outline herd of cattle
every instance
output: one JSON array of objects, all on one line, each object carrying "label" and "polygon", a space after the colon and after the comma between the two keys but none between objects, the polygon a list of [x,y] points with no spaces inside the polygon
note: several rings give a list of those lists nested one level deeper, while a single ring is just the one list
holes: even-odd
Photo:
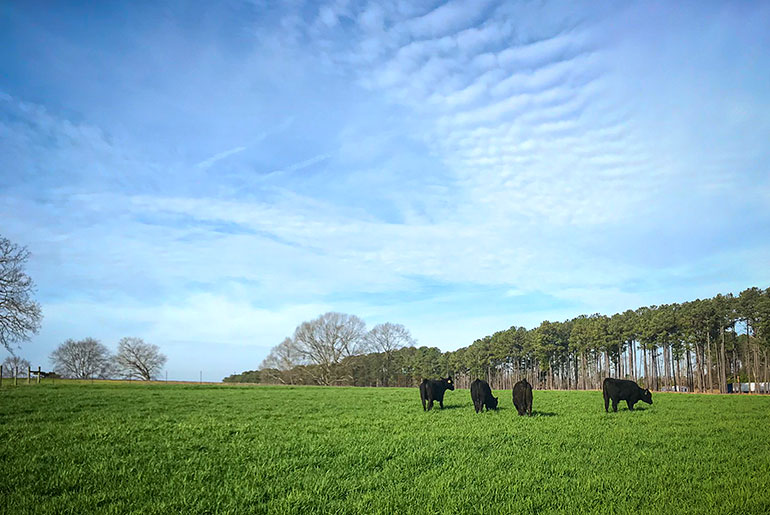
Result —
[{"label": "herd of cattle", "polygon": [[[609,404],[611,400],[613,411],[616,412],[619,401],[626,401],[629,410],[633,411],[633,405],[640,401],[652,405],[652,396],[649,389],[643,389],[634,381],[620,379],[608,378],[603,381],[603,392],[605,411],[609,412]],[[442,409],[445,390],[455,390],[452,376],[436,380],[424,379],[419,387],[424,412],[432,409],[435,400]],[[470,386],[470,393],[476,413],[486,410],[497,409],[498,403],[498,398],[493,396],[489,385],[485,380],[475,379]],[[512,390],[512,397],[513,403],[519,415],[532,415],[532,386],[524,379],[515,384]]]}]

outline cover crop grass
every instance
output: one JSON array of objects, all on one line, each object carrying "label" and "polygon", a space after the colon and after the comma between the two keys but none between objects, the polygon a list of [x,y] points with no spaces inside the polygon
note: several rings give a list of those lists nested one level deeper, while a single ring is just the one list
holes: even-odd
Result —
[{"label": "cover crop grass", "polygon": [[534,391],[533,418],[519,417],[512,404],[510,391],[494,391],[500,398],[500,410],[476,415],[467,389],[446,392],[445,409],[423,413],[417,389],[215,386],[144,384],[82,384],[58,382],[54,385],[4,387],[0,393],[0,513],[169,513],[178,512],[247,513],[514,513],[519,512],[766,513],[770,511],[770,397],[653,394],[654,406],[642,405],[630,413],[622,402],[618,413],[605,414],[601,392]]}]

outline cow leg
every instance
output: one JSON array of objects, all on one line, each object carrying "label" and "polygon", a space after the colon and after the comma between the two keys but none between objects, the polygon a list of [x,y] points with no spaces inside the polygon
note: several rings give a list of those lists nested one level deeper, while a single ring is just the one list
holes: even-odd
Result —
[{"label": "cow leg", "polygon": [[609,403],[609,397],[605,392],[604,394],[604,400],[605,408],[605,412],[608,413]]},{"label": "cow leg", "polygon": [[440,409],[443,409],[443,399],[442,399],[440,400],[439,401]]},{"label": "cow leg", "polygon": [[531,404],[530,404],[527,409],[527,412],[528,416],[532,416],[532,408]]},{"label": "cow leg", "polygon": [[627,405],[629,410],[632,411],[634,410],[633,405],[634,407],[634,402],[627,400]]},{"label": "cow leg", "polygon": [[612,407],[614,412],[617,412],[618,402],[620,402],[613,399],[612,402]]}]

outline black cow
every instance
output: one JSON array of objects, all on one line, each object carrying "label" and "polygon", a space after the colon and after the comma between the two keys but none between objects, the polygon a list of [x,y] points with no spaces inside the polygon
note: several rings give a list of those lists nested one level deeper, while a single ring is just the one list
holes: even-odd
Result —
[{"label": "black cow", "polygon": [[610,398],[612,401],[613,412],[617,412],[618,403],[622,400],[626,401],[629,410],[633,411],[634,404],[641,400],[651,405],[653,404],[651,393],[648,389],[642,389],[638,384],[633,381],[620,379],[606,378],[603,383],[603,394],[605,407],[605,411],[608,412]]},{"label": "black cow", "polygon": [[520,416],[526,414],[531,416],[532,412],[532,387],[525,378],[515,384],[512,392],[513,402]]},{"label": "black cow", "polygon": [[425,411],[432,409],[434,401],[438,401],[441,409],[443,409],[443,401],[445,390],[454,390],[454,384],[451,376],[449,377],[436,380],[423,379],[423,380],[419,387],[422,404]]},{"label": "black cow", "polygon": [[482,412],[485,406],[488,412],[491,409],[497,409],[498,402],[498,398],[492,396],[492,393],[489,384],[485,381],[477,379],[470,384],[470,392],[476,413]]}]

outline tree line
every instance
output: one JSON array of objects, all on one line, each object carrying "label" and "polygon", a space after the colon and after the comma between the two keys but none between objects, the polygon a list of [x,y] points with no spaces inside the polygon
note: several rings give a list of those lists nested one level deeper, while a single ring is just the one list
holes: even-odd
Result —
[{"label": "tree line", "polygon": [[118,343],[117,353],[112,354],[108,348],[96,339],[90,338],[79,340],[68,339],[52,352],[49,359],[53,364],[54,370],[58,376],[67,378],[86,379],[105,379],[116,378],[125,379],[152,380],[157,378],[168,358],[160,350],[157,345],[149,344],[140,338],[127,337],[121,339]]},{"label": "tree line", "polygon": [[[392,375],[392,371],[397,365],[394,361],[395,352],[404,347],[413,347],[416,342],[402,324],[382,323],[367,331],[364,321],[354,315],[332,312],[328,312],[313,320],[301,323],[295,330],[293,335],[284,339],[281,343],[273,348],[260,366],[259,382],[295,384],[342,385],[357,384],[362,375],[353,363],[359,359],[376,353],[379,357],[372,381],[377,385],[389,386]],[[227,382],[247,378],[254,378],[252,371],[224,378]]]},{"label": "tree line", "polygon": [[292,336],[273,348],[258,370],[224,378],[228,381],[248,379],[268,383],[373,386],[415,386],[423,378],[453,374],[458,387],[466,387],[475,378],[485,379],[495,388],[509,388],[521,378],[526,378],[538,389],[598,389],[605,377],[629,378],[652,390],[728,391],[728,384],[740,382],[770,382],[770,289],[751,287],[736,296],[729,294],[687,302],[642,307],[609,316],[596,313],[558,322],[544,321],[532,330],[515,325],[476,340],[469,346],[445,353],[434,347],[417,347],[404,325],[382,324],[367,332],[362,321],[356,316],[330,313],[300,325]]}]

